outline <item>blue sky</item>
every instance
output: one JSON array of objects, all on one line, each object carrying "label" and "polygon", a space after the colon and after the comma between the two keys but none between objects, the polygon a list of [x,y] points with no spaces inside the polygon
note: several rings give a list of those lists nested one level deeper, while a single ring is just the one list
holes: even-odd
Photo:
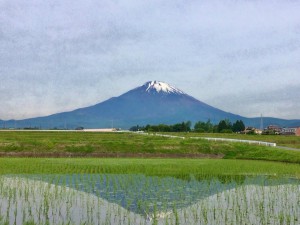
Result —
[{"label": "blue sky", "polygon": [[46,115],[92,105],[121,94],[150,80],[157,80],[166,82],[202,101],[223,110],[249,117],[270,116],[289,119],[300,118],[300,1],[276,0],[261,1],[251,0],[204,0],[200,1],[188,0],[166,0],[162,1],[118,0],[51,1],[47,0],[0,0],[0,119],[18,119]]}]

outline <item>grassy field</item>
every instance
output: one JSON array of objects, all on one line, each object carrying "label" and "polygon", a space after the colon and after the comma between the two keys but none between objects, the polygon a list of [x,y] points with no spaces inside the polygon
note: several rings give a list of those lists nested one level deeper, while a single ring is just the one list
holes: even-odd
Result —
[{"label": "grassy field", "polygon": [[275,142],[278,146],[282,146],[300,149],[300,138],[299,136],[295,136],[289,135],[291,136],[279,135],[254,135],[236,134],[232,134],[212,133],[179,133],[181,134],[172,133],[172,135],[177,135],[189,137],[208,137],[225,138],[240,139],[249,140],[253,140],[271,142]]},{"label": "grassy field", "polygon": [[145,159],[121,158],[117,159],[113,158],[65,158],[0,158],[0,174],[84,174],[103,173],[126,174],[142,174],[154,176],[173,176],[182,178],[187,177],[191,174],[201,177],[220,176],[259,175],[284,176],[288,176],[300,178],[300,164],[272,162],[267,162],[251,160],[234,160],[212,159]]},{"label": "grassy field", "polygon": [[[214,142],[203,140],[170,138],[154,136],[140,135],[129,133],[98,133],[76,132],[0,132],[0,155],[14,157],[76,157],[161,157],[178,158],[182,157],[195,158],[214,158],[237,159],[246,159],[300,163],[300,152],[282,150],[271,147],[267,147],[240,143]],[[291,144],[285,146],[290,146],[297,147],[300,137],[285,137],[271,136],[275,139],[269,139],[272,137],[258,136],[250,136],[244,135],[243,138],[250,138],[283,143],[285,138],[296,143],[294,146]],[[240,135],[223,135],[220,137],[240,138]],[[180,135],[194,136],[198,134],[181,134]]]}]

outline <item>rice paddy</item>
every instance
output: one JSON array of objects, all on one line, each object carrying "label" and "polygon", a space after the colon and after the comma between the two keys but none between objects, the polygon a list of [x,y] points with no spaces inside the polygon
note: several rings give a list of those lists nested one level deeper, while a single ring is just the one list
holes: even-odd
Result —
[{"label": "rice paddy", "polygon": [[[23,152],[22,147],[6,149],[10,142],[17,146],[23,146],[26,152],[32,147],[34,152],[48,153],[46,151],[59,152],[66,151],[76,153],[84,146],[85,151],[103,151],[128,152],[132,151],[143,152],[143,147],[157,151],[182,151],[186,148],[186,152],[198,151],[197,145],[202,149],[210,148],[211,153],[218,154],[222,151],[224,158],[230,158],[230,155],[239,154],[249,157],[253,160],[223,159],[157,158],[98,158],[94,157],[66,158],[46,158],[8,157],[0,158],[0,225],[26,225],[55,224],[63,225],[72,224],[76,225],[91,224],[143,224],[147,225],[210,224],[222,225],[227,224],[300,224],[300,163],[291,163],[292,154],[286,158],[285,152],[273,153],[271,149],[258,146],[246,146],[244,150],[242,145],[236,145],[221,143],[216,143],[216,149],[210,143],[172,139],[172,140],[161,137],[130,136],[122,134],[75,134],[75,138],[66,134],[44,134],[32,133],[35,139],[28,134],[4,134],[0,139],[0,149],[12,152]],[[254,160],[256,151],[259,155],[263,150],[265,159],[286,159],[290,163],[259,160]],[[297,159],[299,153],[295,152],[293,157]]]},{"label": "rice paddy", "polygon": [[292,179],[277,179],[265,177],[246,177],[242,180],[231,180],[221,181],[217,179],[199,180],[191,177],[188,181],[170,177],[149,177],[141,175],[116,175],[106,174],[98,175],[84,174],[80,175],[39,176],[1,176],[0,181],[0,211],[1,215],[0,223],[5,224],[126,224],[299,224],[299,213],[300,185],[298,180]]}]

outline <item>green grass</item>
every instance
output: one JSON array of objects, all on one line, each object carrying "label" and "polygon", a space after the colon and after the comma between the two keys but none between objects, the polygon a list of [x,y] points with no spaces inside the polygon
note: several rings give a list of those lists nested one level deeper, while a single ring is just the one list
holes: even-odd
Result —
[{"label": "green grass", "polygon": [[172,135],[176,135],[190,137],[206,137],[227,138],[238,139],[251,140],[264,141],[269,142],[273,142],[277,143],[278,146],[282,146],[300,149],[300,138],[299,136],[285,135],[253,135],[237,134],[231,133],[233,134],[217,133],[196,133],[190,132],[192,133],[172,133]]},{"label": "green grass", "polygon": [[210,176],[229,175],[260,175],[258,174],[277,176],[290,176],[300,178],[300,165],[298,164],[259,161],[253,160],[235,160],[213,159],[154,159],[118,158],[106,158],[102,159],[96,158],[13,158],[0,158],[0,174],[66,174],[103,173],[126,174],[134,173],[135,174],[139,174],[163,176],[171,176],[184,177],[191,174],[205,177]]},{"label": "green grass", "polygon": [[[218,142],[203,140],[170,138],[146,135],[140,135],[129,133],[98,133],[76,132],[0,132],[0,154],[4,155],[12,152],[16,156],[25,156],[29,153],[33,156],[37,157],[48,156],[54,157],[79,156],[91,156],[101,154],[109,156],[112,154],[133,154],[133,156],[140,156],[155,157],[161,154],[165,154],[170,157],[173,155],[177,157],[187,154],[191,157],[201,154],[206,154],[210,156],[218,156],[227,159],[246,159],[272,161],[277,161],[295,163],[300,163],[300,151],[290,151],[269,147],[240,143]],[[296,145],[286,144],[286,146],[297,147],[300,137],[266,136],[234,135],[199,134],[189,133],[187,134],[181,133],[178,135],[195,136],[210,136],[261,140],[265,141],[276,142],[280,144],[293,142]]]}]

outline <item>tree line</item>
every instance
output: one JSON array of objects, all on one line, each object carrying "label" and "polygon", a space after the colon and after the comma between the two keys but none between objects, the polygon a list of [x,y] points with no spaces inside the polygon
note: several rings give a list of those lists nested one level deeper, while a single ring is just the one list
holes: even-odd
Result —
[{"label": "tree line", "polygon": [[141,126],[137,125],[130,128],[130,131],[136,131],[157,132],[189,132],[194,131],[192,132],[207,133],[227,133],[240,132],[245,130],[245,126],[242,120],[237,120],[236,122],[232,123],[227,119],[223,119],[225,120],[221,120],[218,124],[213,124],[209,119],[205,122],[201,121],[196,122],[194,125],[193,130],[191,121],[188,121],[171,125],[162,124],[156,125],[151,125]]}]

